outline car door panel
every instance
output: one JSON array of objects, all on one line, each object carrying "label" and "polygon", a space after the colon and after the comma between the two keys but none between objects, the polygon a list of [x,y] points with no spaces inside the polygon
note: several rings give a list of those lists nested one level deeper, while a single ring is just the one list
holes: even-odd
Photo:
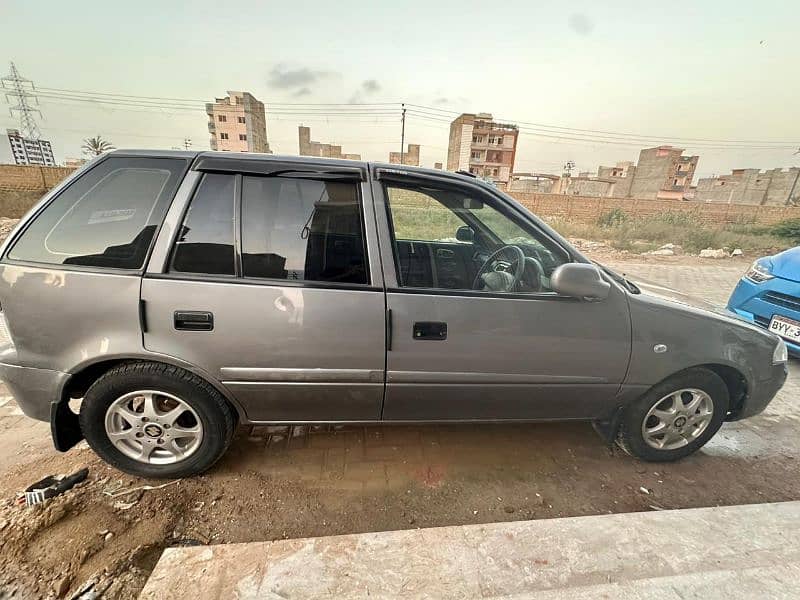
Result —
[{"label": "car door panel", "polygon": [[[272,159],[260,157],[217,158],[215,154],[214,177],[236,177],[235,208],[235,241],[208,234],[209,223],[188,223],[192,200],[200,195],[207,174],[191,170],[169,210],[141,285],[146,324],[144,346],[152,352],[178,357],[218,380],[241,405],[249,422],[369,421],[380,419],[385,380],[385,301],[375,230],[369,217],[364,222],[365,267],[369,270],[352,269],[354,242],[346,233],[353,220],[334,209],[347,204],[345,197],[332,201],[329,188],[324,199],[319,184],[330,165],[282,159],[279,166],[296,176],[284,185],[262,178],[272,170]],[[232,275],[215,263],[216,275],[177,272],[172,262],[180,243],[188,265],[198,264],[210,240],[218,251],[213,256],[229,256],[231,244],[240,258]],[[271,202],[273,188],[290,194],[262,212],[266,221],[241,216],[249,201],[255,208],[260,196]],[[313,169],[317,188],[301,195],[302,169]],[[371,212],[369,187],[355,183],[360,204]],[[272,214],[294,215],[295,221],[268,226]],[[220,212],[213,201],[215,224],[230,223],[231,215]],[[339,272],[346,275],[345,281],[323,281]],[[296,244],[286,253],[274,244]],[[348,283],[346,278],[366,278],[366,283]],[[258,178],[248,189],[247,172]],[[254,192],[246,202],[244,195],[249,188]],[[298,213],[297,202],[308,207]],[[230,163],[236,167],[230,174],[226,169]],[[190,321],[202,314],[202,323]],[[248,233],[253,244],[246,248]]]},{"label": "car door panel", "polygon": [[[630,350],[630,325],[624,293],[616,287],[605,301],[593,303],[561,298],[505,298],[416,293],[394,290],[387,295],[387,302],[392,311],[392,347],[387,357],[387,389],[383,415],[386,420],[522,419],[591,418],[604,413],[613,403],[626,369]],[[447,338],[443,340],[417,340],[412,335],[413,325],[417,320],[447,323]]]},{"label": "car door panel", "polygon": [[[435,223],[470,225],[483,246],[493,233],[484,225],[500,222],[497,213],[458,214],[458,219],[437,214],[416,214],[399,222],[411,212],[408,207],[436,207],[440,191],[466,199],[439,203],[449,209],[482,210],[483,202],[533,235],[534,245],[519,237],[514,228],[505,227],[505,234],[535,257],[534,247],[544,252],[538,256],[545,279],[559,263],[574,259],[514,204],[474,183],[431,175],[405,174],[378,170],[373,190],[391,321],[391,344],[387,355],[387,385],[382,418],[389,421],[418,420],[478,420],[591,419],[607,413],[614,403],[630,359],[631,329],[626,292],[613,284],[608,298],[597,302],[561,297],[545,288],[533,293],[496,293],[472,290],[472,280],[462,291],[405,279],[403,273],[397,274],[391,256],[407,241],[393,239],[394,226],[398,226],[406,238],[429,236],[428,255],[434,253],[444,239],[457,233],[435,228]],[[465,271],[490,253],[470,244],[451,244],[469,249],[471,255],[462,257]],[[401,211],[396,215],[390,207],[389,188],[398,185]],[[420,336],[419,323],[438,325],[441,335]]]},{"label": "car door panel", "polygon": [[[145,345],[148,350],[179,357],[211,374],[223,383],[241,403],[249,419],[255,421],[311,421],[374,420],[379,418],[383,394],[384,347],[384,310],[381,290],[362,291],[184,280],[172,278],[144,277],[141,294],[147,305],[148,330],[145,334]],[[174,315],[176,311],[206,311],[213,314],[213,331],[175,330]]]}]

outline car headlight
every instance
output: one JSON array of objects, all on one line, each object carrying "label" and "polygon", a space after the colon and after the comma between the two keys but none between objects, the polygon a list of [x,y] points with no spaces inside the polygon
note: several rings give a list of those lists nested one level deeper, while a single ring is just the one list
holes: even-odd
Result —
[{"label": "car headlight", "polygon": [[754,283],[762,283],[775,277],[771,272],[769,264],[755,261],[745,274],[744,277]]},{"label": "car headlight", "polygon": [[772,364],[777,364],[786,363],[788,360],[788,352],[787,347],[784,341],[779,338],[778,343],[774,350],[772,360]]}]

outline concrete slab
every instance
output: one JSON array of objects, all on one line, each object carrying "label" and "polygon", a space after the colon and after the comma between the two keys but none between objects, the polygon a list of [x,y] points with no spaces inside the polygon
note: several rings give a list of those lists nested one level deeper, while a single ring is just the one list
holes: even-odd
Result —
[{"label": "concrete slab", "polygon": [[800,598],[800,502],[780,503],[609,515],[436,528],[165,550],[140,596],[144,600],[215,598],[261,599],[266,598],[487,598],[502,599],[622,598]]}]

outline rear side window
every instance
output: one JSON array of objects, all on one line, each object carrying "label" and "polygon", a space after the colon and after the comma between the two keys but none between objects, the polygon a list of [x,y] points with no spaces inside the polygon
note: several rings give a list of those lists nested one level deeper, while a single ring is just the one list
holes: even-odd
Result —
[{"label": "rear side window", "polygon": [[87,172],[62,192],[37,216],[10,250],[8,257],[15,260],[57,265],[73,265],[122,269],[141,269],[157,228],[163,218],[187,164],[182,159],[162,159],[110,157]]},{"label": "rear side window", "polygon": [[235,272],[234,227],[235,179],[233,175],[215,174],[205,174],[191,202],[177,239],[173,254],[171,270],[179,272],[234,276]]},{"label": "rear side window", "polygon": [[368,283],[367,267],[360,199],[357,186],[350,182],[243,176],[241,217],[242,273],[246,277],[361,284]]}]

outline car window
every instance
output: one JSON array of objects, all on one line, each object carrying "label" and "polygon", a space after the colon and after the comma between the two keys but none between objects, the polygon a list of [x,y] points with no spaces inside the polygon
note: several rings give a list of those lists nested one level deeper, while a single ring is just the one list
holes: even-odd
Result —
[{"label": "car window", "polygon": [[365,245],[358,188],[354,183],[287,178],[244,176],[242,188],[242,268],[244,277],[251,277],[301,281],[313,281],[364,284],[368,283]]},{"label": "car window", "polygon": [[205,174],[192,199],[180,230],[173,253],[171,270],[177,272],[235,276],[234,225],[235,180],[234,175],[214,174]]},{"label": "car window", "polygon": [[98,164],[58,195],[33,221],[8,253],[10,259],[41,263],[129,269],[138,269],[142,267],[156,229],[160,223],[174,194],[185,166],[185,161],[178,159],[117,158],[111,157]]},{"label": "car window", "polygon": [[506,209],[499,200],[491,196],[447,187],[390,184],[385,187],[393,232],[395,257],[400,286],[409,287],[515,293],[550,293],[550,277],[555,268],[570,260],[565,252],[544,234]]}]

